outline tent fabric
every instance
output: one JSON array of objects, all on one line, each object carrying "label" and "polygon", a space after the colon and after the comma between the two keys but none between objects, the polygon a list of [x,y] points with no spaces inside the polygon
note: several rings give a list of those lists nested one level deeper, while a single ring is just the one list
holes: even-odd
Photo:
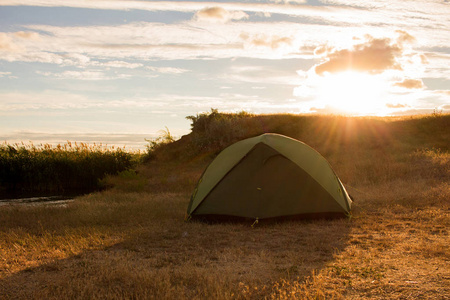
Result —
[{"label": "tent fabric", "polygon": [[351,206],[351,201],[344,187],[326,160],[316,151],[300,141],[278,134],[264,134],[259,136],[240,141],[224,149],[207,168],[201,178],[191,198],[187,212],[190,217],[210,215],[220,215],[260,219],[306,214],[329,213],[349,213]]}]

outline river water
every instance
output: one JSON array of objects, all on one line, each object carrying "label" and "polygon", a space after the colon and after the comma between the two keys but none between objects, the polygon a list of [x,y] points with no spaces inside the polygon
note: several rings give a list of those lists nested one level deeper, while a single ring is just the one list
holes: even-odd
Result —
[{"label": "river water", "polygon": [[40,206],[44,205],[59,206],[65,206],[69,203],[74,201],[74,197],[66,196],[44,196],[42,197],[34,197],[20,198],[4,199],[0,199],[0,207],[3,206]]}]

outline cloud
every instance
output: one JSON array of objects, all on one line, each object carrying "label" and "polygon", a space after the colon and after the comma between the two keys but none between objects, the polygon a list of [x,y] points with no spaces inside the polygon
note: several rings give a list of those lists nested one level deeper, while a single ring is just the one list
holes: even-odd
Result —
[{"label": "cloud", "polygon": [[23,41],[35,41],[40,39],[40,35],[38,33],[34,32],[28,32],[20,31],[18,32],[14,32],[10,33],[0,32],[0,51],[4,50],[2,51],[16,52],[25,50],[25,47],[20,43]]},{"label": "cloud", "polygon": [[438,90],[435,92],[442,94],[449,96],[450,96],[450,90]]},{"label": "cloud", "polygon": [[8,77],[13,73],[10,72],[0,72],[0,77]]},{"label": "cloud", "polygon": [[196,13],[194,18],[199,21],[203,21],[218,22],[224,23],[232,20],[236,20],[247,19],[249,16],[245,12],[241,11],[235,11],[231,12],[221,7],[209,7],[201,10]]},{"label": "cloud", "polygon": [[189,106],[189,99],[195,99],[195,97],[185,96],[182,102],[180,98],[175,99],[160,97],[151,98],[127,97],[123,99],[112,96],[107,99],[98,98],[91,96],[56,90],[45,90],[40,93],[24,92],[20,92],[0,93],[1,102],[0,103],[0,115],[8,114],[12,112],[28,112],[32,114],[39,110],[64,110],[69,111],[73,109],[96,109],[115,108],[122,109],[124,108],[151,109],[153,113],[164,109],[169,113],[168,107],[173,109],[181,105]]},{"label": "cloud", "polygon": [[[110,10],[135,10],[185,12],[198,12],[210,9],[215,9],[214,2],[206,2],[212,6],[205,8],[205,1],[144,1],[122,0],[92,0],[88,1],[70,0],[61,1],[49,0],[29,0],[25,2],[20,0],[1,0],[0,6],[25,6],[48,7],[63,7],[84,8]],[[334,7],[327,7],[303,5],[285,5],[291,3],[304,3],[304,0],[282,0],[280,1],[271,1],[271,3],[245,2],[232,1],[228,2],[220,2],[220,8],[226,10],[232,14],[237,13],[235,17],[239,19],[245,15],[244,11],[267,15],[272,13],[279,14],[284,14],[296,16],[310,16],[311,14],[325,18],[332,17],[335,19],[345,18],[351,20],[344,14],[355,10],[354,8]],[[212,10],[205,15],[214,15]],[[365,12],[361,11],[359,15]]]},{"label": "cloud", "polygon": [[319,49],[317,52],[322,53],[326,52],[325,56],[327,60],[315,66],[315,70],[316,74],[321,75],[325,73],[335,73],[352,70],[366,72],[374,74],[381,73],[386,70],[403,70],[399,60],[403,53],[403,49],[402,44],[406,41],[410,39],[405,33],[397,40],[392,40],[388,38],[374,38],[368,35],[366,37],[367,41],[363,43],[354,45],[352,48],[339,50],[334,49],[330,52],[326,49]]},{"label": "cloud", "polygon": [[281,3],[288,4],[292,3],[297,4],[304,4],[308,2],[305,0],[268,0],[275,3]]},{"label": "cloud", "polygon": [[15,32],[13,35],[16,37],[24,39],[34,40],[38,40],[40,37],[40,35],[38,33],[34,32],[30,32],[18,31],[20,32]]},{"label": "cloud", "polygon": [[409,106],[405,104],[398,104],[400,103],[396,104],[388,103],[387,102],[386,107],[391,108],[404,108]]},{"label": "cloud", "polygon": [[276,35],[272,36],[268,36],[264,34],[259,34],[255,36],[251,37],[247,34],[243,32],[240,36],[240,38],[247,42],[249,45],[257,47],[267,47],[273,49],[273,50],[278,49],[284,46],[292,46],[293,42],[293,41],[292,37],[282,37]]},{"label": "cloud", "polygon": [[429,61],[426,55],[424,54],[420,54],[419,56],[422,64],[429,64]]},{"label": "cloud", "polygon": [[92,100],[85,96],[54,90],[46,90],[39,93],[27,92],[18,92],[0,93],[1,100],[0,105],[0,114],[6,113],[8,115],[14,111],[23,111],[28,112],[41,109],[73,109],[93,107],[100,106],[101,102]]},{"label": "cloud", "polygon": [[[72,53],[88,56],[93,60],[126,60],[189,59],[210,59],[234,57],[277,58],[312,58],[312,51],[309,47],[319,45],[326,40],[329,46],[324,56],[337,49],[348,48],[349,38],[355,35],[362,35],[367,32],[380,34],[389,30],[379,28],[377,32],[368,27],[337,27],[333,25],[322,25],[307,23],[281,22],[277,21],[269,22],[230,22],[224,23],[198,22],[194,20],[170,24],[143,22],[130,23],[116,26],[81,26],[71,27],[67,26],[27,25],[25,31],[46,32],[41,34],[40,41],[29,42],[25,45],[27,49],[26,53],[10,53],[0,58],[9,61],[34,61],[56,63],[69,66],[70,60],[60,55]],[[249,40],[243,41],[241,35],[244,31]],[[438,30],[434,36],[443,36]],[[422,42],[422,34],[417,38]],[[434,62],[430,61],[430,66],[434,66]],[[309,48],[301,48],[305,44]]]},{"label": "cloud", "polygon": [[14,51],[22,49],[17,45],[17,44],[13,42],[12,38],[7,34],[2,32],[0,32],[0,50],[9,51]]},{"label": "cloud", "polygon": [[111,61],[101,64],[100,62],[99,65],[102,65],[108,67],[119,68],[123,68],[134,69],[139,68],[143,66],[143,64],[139,63],[130,63],[123,61]]},{"label": "cloud", "polygon": [[410,89],[420,89],[425,87],[423,81],[420,79],[410,79],[406,78],[399,82],[396,82],[392,85],[399,87]]},{"label": "cloud", "polygon": [[416,38],[405,31],[401,30],[396,30],[396,32],[398,35],[397,42],[401,45],[407,43],[411,44],[415,42],[416,42]]},{"label": "cloud", "polygon": [[66,71],[59,73],[47,72],[43,72],[37,71],[36,73],[47,77],[51,77],[61,79],[69,79],[78,80],[91,81],[108,80],[128,78],[132,76],[128,74],[116,74],[113,76],[107,76],[104,72],[98,71],[91,71],[87,70],[85,71]]},{"label": "cloud", "polygon": [[[341,22],[348,24],[354,24],[358,26],[371,26],[379,28],[386,24],[401,28],[428,28],[427,30],[435,32],[432,39],[445,35],[448,22],[447,14],[443,13],[448,9],[447,3],[440,1],[428,1],[414,2],[413,6],[407,1],[400,1],[375,3],[374,1],[346,0],[321,1],[323,5],[287,5],[285,4],[305,2],[301,0],[271,0],[270,2],[264,1],[221,1],[220,6],[229,11],[244,11],[248,13],[279,14],[312,18],[335,24]],[[147,1],[125,0],[91,0],[87,1],[71,0],[58,1],[52,0],[1,0],[0,6],[24,6],[47,7],[66,7],[111,10],[122,10],[126,11],[135,10],[194,13],[205,8],[206,1]],[[214,7],[214,2],[206,2]],[[437,31],[443,31],[442,35],[438,35]]]},{"label": "cloud", "polygon": [[182,74],[188,72],[190,72],[190,70],[180,68],[166,67],[147,67],[147,69],[148,69],[155,72],[165,74],[176,74],[174,75]]},{"label": "cloud", "polygon": [[328,55],[326,54],[333,51],[333,47],[326,45],[322,45],[318,47],[317,47],[314,49],[312,49],[315,56],[319,56],[317,57]]},{"label": "cloud", "polygon": [[[302,26],[293,24],[277,23],[261,23],[255,24],[248,22],[211,23],[192,21],[182,23],[168,24],[140,22],[114,26],[62,27],[43,25],[31,25],[27,27],[33,30],[45,32],[40,41],[27,45],[27,51],[22,53],[11,53],[0,58],[9,61],[36,61],[71,66],[100,66],[106,60],[115,61],[142,62],[138,60],[181,59],[202,59],[240,57],[275,58],[300,57],[304,52],[298,52],[300,42],[293,38]],[[242,32],[246,32],[249,40],[244,42],[240,36]],[[264,31],[264,35],[259,34]]]},{"label": "cloud", "polygon": [[258,84],[273,85],[273,84],[280,85],[291,85],[295,86],[300,84],[299,77],[291,70],[287,70],[287,68],[272,66],[269,64],[265,65],[251,66],[232,66],[228,69],[221,75],[220,74],[220,79],[230,82]]}]

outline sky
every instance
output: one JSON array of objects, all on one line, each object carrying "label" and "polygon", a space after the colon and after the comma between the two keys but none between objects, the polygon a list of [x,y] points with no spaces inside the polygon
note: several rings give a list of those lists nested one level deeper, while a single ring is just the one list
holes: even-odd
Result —
[{"label": "sky", "polygon": [[154,1],[136,0],[0,0],[0,141],[17,142],[63,142],[67,140],[144,147],[146,138],[156,137],[166,126],[174,136],[180,136],[189,132],[191,122],[184,117],[216,109],[222,112],[368,115],[379,116],[442,113],[450,112],[450,1],[331,0]]}]

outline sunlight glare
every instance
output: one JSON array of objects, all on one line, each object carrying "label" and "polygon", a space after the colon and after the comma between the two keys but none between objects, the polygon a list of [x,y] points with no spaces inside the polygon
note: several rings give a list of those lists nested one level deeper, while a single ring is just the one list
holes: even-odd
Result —
[{"label": "sunlight glare", "polygon": [[331,108],[338,113],[357,115],[386,115],[386,102],[387,82],[379,76],[375,75],[353,72],[342,72],[344,73],[334,74],[320,78],[320,88],[318,97],[318,101],[322,106]]}]

